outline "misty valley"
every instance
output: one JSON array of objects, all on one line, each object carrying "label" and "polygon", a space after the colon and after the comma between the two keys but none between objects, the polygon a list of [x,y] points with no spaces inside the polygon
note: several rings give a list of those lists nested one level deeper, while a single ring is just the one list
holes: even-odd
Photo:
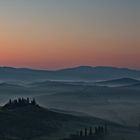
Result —
[{"label": "misty valley", "polygon": [[[135,140],[140,140],[140,76],[140,71],[107,67],[93,68],[95,67],[80,67],[71,69],[67,69],[59,71],[46,71],[25,69],[7,68],[0,68],[1,77],[0,90],[0,139],[5,140],[77,140]],[[106,76],[110,73],[109,77]],[[52,76],[48,74],[50,72]],[[48,79],[46,75],[49,75]]]}]

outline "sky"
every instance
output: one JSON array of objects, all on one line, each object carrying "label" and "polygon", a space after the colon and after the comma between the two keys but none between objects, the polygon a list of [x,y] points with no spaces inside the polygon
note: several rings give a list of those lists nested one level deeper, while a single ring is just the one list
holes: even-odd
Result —
[{"label": "sky", "polygon": [[140,0],[0,0],[0,66],[27,67],[41,69],[57,69],[84,65],[95,66],[108,66],[125,67],[137,69],[140,69],[140,62],[139,64],[140,56]]}]

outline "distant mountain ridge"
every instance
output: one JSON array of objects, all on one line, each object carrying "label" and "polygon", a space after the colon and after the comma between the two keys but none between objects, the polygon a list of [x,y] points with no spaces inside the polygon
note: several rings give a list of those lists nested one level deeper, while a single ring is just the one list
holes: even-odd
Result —
[{"label": "distant mountain ridge", "polygon": [[140,79],[140,72],[139,70],[135,70],[124,68],[109,67],[105,67],[101,66],[97,67],[84,66],[80,66],[80,67],[71,68],[58,70],[52,70],[54,71],[48,70],[37,70],[25,68],[20,68],[4,67],[0,67],[0,80],[19,80],[23,81],[34,80],[75,80],[79,81],[86,80],[88,81],[93,80],[106,80],[117,79],[125,77],[132,78]]}]

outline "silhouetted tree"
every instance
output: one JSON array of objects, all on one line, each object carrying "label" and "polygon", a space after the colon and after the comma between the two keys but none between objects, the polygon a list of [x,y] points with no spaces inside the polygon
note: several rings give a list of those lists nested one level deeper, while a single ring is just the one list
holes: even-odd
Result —
[{"label": "silhouetted tree", "polygon": [[27,104],[31,103],[30,102],[30,99],[28,97],[27,99]]},{"label": "silhouetted tree", "polygon": [[34,97],[33,100],[31,102],[32,105],[36,105],[36,102]]},{"label": "silhouetted tree", "polygon": [[89,136],[92,136],[93,135],[92,128],[93,127],[90,127]]},{"label": "silhouetted tree", "polygon": [[107,124],[105,124],[104,129],[104,133],[107,134],[108,132]]},{"label": "silhouetted tree", "polygon": [[99,128],[95,127],[95,135],[99,134],[98,133],[98,129]]},{"label": "silhouetted tree", "polygon": [[80,136],[83,136],[83,131],[81,129],[80,134]]},{"label": "silhouetted tree", "polygon": [[85,128],[85,136],[89,135],[87,133],[87,128]]},{"label": "silhouetted tree", "polygon": [[12,100],[10,98],[9,100],[9,104],[12,104]]},{"label": "silhouetted tree", "polygon": [[15,105],[19,103],[18,102],[15,98],[14,103]]}]

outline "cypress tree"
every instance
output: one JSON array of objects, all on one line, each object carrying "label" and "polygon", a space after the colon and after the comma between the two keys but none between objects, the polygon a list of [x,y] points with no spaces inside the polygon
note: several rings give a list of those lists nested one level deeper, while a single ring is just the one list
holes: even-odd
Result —
[{"label": "cypress tree", "polygon": [[27,98],[27,104],[30,104],[30,100],[31,99]]},{"label": "cypress tree", "polygon": [[9,104],[11,105],[12,104],[12,100],[10,98],[9,100]]},{"label": "cypress tree", "polygon": [[31,103],[32,105],[36,105],[36,102],[34,97]]},{"label": "cypress tree", "polygon": [[80,136],[83,136],[83,131],[81,129],[80,134]]},{"label": "cypress tree", "polygon": [[85,128],[85,136],[89,135],[87,133],[87,128]]},{"label": "cypress tree", "polygon": [[93,135],[92,128],[93,127],[90,127],[89,136],[92,136]]}]

